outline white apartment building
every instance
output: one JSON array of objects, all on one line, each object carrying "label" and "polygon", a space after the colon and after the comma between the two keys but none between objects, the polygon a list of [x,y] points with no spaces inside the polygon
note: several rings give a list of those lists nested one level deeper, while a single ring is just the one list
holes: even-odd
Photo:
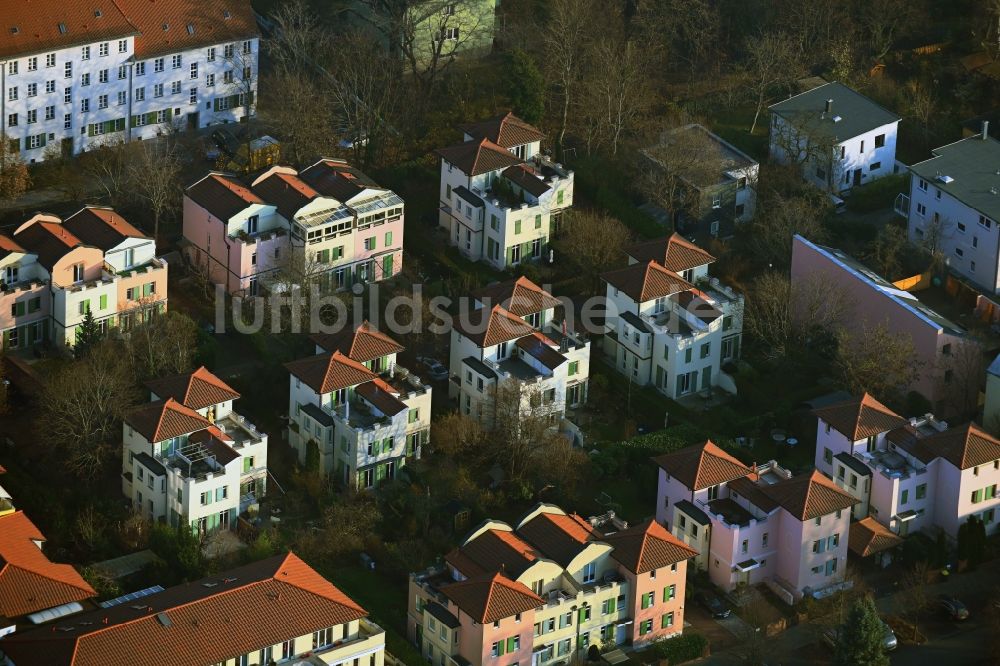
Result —
[{"label": "white apartment building", "polygon": [[429,441],[432,389],[417,376],[396,363],[396,356],[404,347],[365,321],[357,330],[346,329],[337,334],[315,336],[317,355],[285,364],[291,376],[289,392],[289,444],[296,450],[300,464],[316,463],[321,474],[332,475],[347,486],[368,490],[394,477],[407,460],[421,457],[421,447]]},{"label": "white apartment building", "polygon": [[997,172],[1000,164],[1000,142],[988,136],[988,126],[984,123],[981,134],[932,150],[933,156],[910,167],[911,177],[909,197],[901,196],[895,208],[908,218],[909,241],[941,252],[949,268],[991,294],[1000,293],[1000,194],[1000,176]]},{"label": "white apartment building", "polygon": [[76,154],[110,140],[146,139],[161,134],[168,123],[179,128],[197,128],[240,120],[249,108],[252,114],[257,85],[259,36],[248,0],[223,0],[208,7],[196,0],[151,3],[146,0],[105,0],[93,4],[48,0],[5,7],[5,27],[0,36],[0,131],[29,163],[43,160],[46,147],[55,143],[63,155]]},{"label": "white apartment building", "polygon": [[450,243],[472,261],[484,261],[500,270],[547,256],[549,240],[559,230],[563,212],[573,204],[573,172],[552,161],[540,152],[540,143],[544,136],[538,129],[508,113],[500,117],[461,127],[464,134],[464,143],[435,151],[441,160],[439,224],[447,231]]},{"label": "white apartment building", "polygon": [[607,303],[603,349],[618,370],[639,385],[652,385],[671,399],[717,387],[735,394],[735,382],[722,369],[722,364],[739,358],[742,327],[743,296],[708,275],[708,265],[716,258],[676,234],[669,237],[640,243],[627,249],[629,266],[604,273]]},{"label": "white apartment building", "polygon": [[267,435],[258,431],[254,425],[232,410],[233,403],[241,395],[202,366],[194,372],[147,382],[152,402],[135,410],[126,417],[123,426],[122,477],[123,494],[131,500],[135,509],[150,519],[177,525],[187,524],[199,535],[236,527],[238,514],[255,512],[267,487]]},{"label": "white apartment building", "polygon": [[590,343],[554,321],[554,309],[562,305],[559,300],[526,278],[522,277],[515,281],[491,285],[474,294],[473,309],[459,314],[451,334],[449,365],[450,370],[449,397],[458,400],[461,413],[475,417],[489,427],[496,416],[494,405],[498,388],[510,381],[517,385],[523,400],[523,414],[544,410],[555,426],[573,431],[574,427],[566,421],[567,411],[586,403],[590,358]]},{"label": "white apartment building", "polygon": [[830,82],[770,106],[771,118],[769,137],[770,156],[775,162],[800,166],[804,180],[833,193],[844,191],[894,173],[897,130],[901,118],[863,95],[838,82]]}]

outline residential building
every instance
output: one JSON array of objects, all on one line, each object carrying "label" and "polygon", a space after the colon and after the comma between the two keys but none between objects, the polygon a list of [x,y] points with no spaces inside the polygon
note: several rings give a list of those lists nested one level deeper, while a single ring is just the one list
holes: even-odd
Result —
[{"label": "residential building", "polygon": [[1000,441],[975,424],[952,427],[929,414],[918,418],[905,419],[869,395],[815,410],[817,420],[816,468],[858,499],[868,512],[856,518],[871,517],[900,537],[921,530],[932,535],[942,530],[950,539],[957,539],[959,527],[974,515],[985,523],[987,534],[997,533],[1000,499],[997,495],[997,485],[1000,481]]},{"label": "residential building", "polygon": [[292,553],[286,553],[169,589],[155,587],[105,602],[98,609],[54,620],[46,625],[0,639],[0,649],[13,666],[88,666],[92,664],[128,663],[137,666],[152,666],[166,663],[262,666],[275,663],[294,663],[315,666],[350,664],[361,666],[383,666],[385,655],[385,631],[368,619],[368,612]]},{"label": "residential building", "polygon": [[3,329],[3,349],[27,348],[45,340],[72,346],[80,325],[89,311],[102,332],[125,331],[165,310],[167,303],[167,263],[155,256],[155,241],[144,234],[110,208],[87,206],[63,220],[50,214],[39,213],[18,227],[11,238],[0,238],[0,274],[2,278],[0,298],[0,325]]},{"label": "residential building", "polygon": [[228,293],[257,295],[264,286],[283,289],[290,280],[300,284],[309,280],[325,291],[345,289],[354,284],[388,279],[401,271],[404,224],[404,202],[392,191],[381,187],[357,169],[342,160],[323,159],[300,172],[281,166],[272,167],[248,183],[231,174],[211,172],[185,190],[183,209],[183,230],[188,260],[211,282],[224,286]]},{"label": "residential building", "polygon": [[393,478],[408,461],[421,456],[421,447],[429,441],[432,389],[417,376],[396,362],[397,354],[405,348],[366,321],[356,329],[345,329],[334,335],[315,335],[317,355],[285,364],[290,374],[289,405],[290,424],[288,439],[302,465],[315,465],[323,476],[333,475],[346,486],[367,490]]},{"label": "residential building", "polygon": [[77,154],[111,140],[145,139],[162,134],[167,125],[190,129],[243,120],[248,110],[253,113],[258,73],[259,32],[248,0],[220,0],[207,7],[196,0],[177,0],[152,6],[145,0],[115,0],[99,7],[53,0],[7,7],[6,26],[0,39],[0,65],[3,69],[0,100],[0,131],[29,163],[44,159],[46,146],[56,146],[63,155]]},{"label": "residential building", "polygon": [[557,664],[585,658],[590,645],[639,646],[681,634],[684,624],[686,564],[694,552],[652,520],[630,528],[616,519],[592,518],[588,520],[545,503],[534,506],[515,527],[497,520],[487,520],[471,532],[445,559],[444,564],[410,576],[407,624],[409,637],[430,663],[450,666],[496,664]]},{"label": "residential building", "polygon": [[146,382],[152,402],[135,409],[125,417],[123,427],[122,472],[122,491],[137,511],[151,520],[188,525],[200,536],[224,529],[235,529],[238,515],[255,512],[267,488],[267,436],[231,408],[241,395],[203,366],[193,372]]},{"label": "residential building", "polygon": [[[700,124],[691,123],[664,133],[658,145],[642,152],[649,168],[666,171],[680,179],[683,185],[677,195],[679,200],[674,204],[682,213],[674,219],[675,227],[689,235],[696,234],[699,238],[732,236],[737,224],[751,220],[755,211],[759,164],[753,159]],[[676,156],[680,153],[676,163],[665,164],[659,155],[666,154]]]},{"label": "residential building", "polygon": [[985,397],[984,399],[982,421],[985,429],[990,432],[1000,432],[1000,354],[993,360],[987,368],[986,375]]},{"label": "residential building", "polygon": [[965,329],[920,301],[917,296],[890,282],[839,249],[821,246],[798,235],[793,237],[791,275],[792,289],[821,290],[838,295],[830,302],[843,304],[841,322],[851,334],[861,335],[867,330],[883,324],[896,336],[910,336],[918,372],[906,390],[917,392],[932,402],[938,413],[966,413],[971,405],[962,404],[966,396],[977,396],[982,378],[979,369],[970,373],[969,364],[970,352],[965,346],[979,344]]},{"label": "residential building", "polygon": [[441,160],[439,223],[448,233],[449,242],[472,261],[484,261],[500,271],[524,262],[547,257],[549,240],[559,231],[563,212],[573,204],[573,172],[554,162],[541,152],[540,145],[544,135],[537,129],[509,113],[502,116],[460,127],[464,134],[463,143],[435,151]]},{"label": "residential building", "polygon": [[832,193],[842,192],[895,172],[895,155],[898,124],[901,118],[865,96],[838,82],[830,82],[770,106],[771,118],[769,137],[770,156],[775,162],[799,167],[805,180]]},{"label": "residential building", "polygon": [[988,127],[984,124],[982,133],[933,150],[932,157],[910,167],[911,178],[908,197],[902,197],[897,202],[897,210],[908,217],[908,233],[910,241],[917,245],[931,245],[940,252],[949,268],[989,294],[1000,293],[1000,206],[996,192],[1000,192],[1000,177],[995,166],[1000,158],[1000,142],[988,136]]},{"label": "residential building", "polygon": [[717,387],[735,394],[735,382],[721,367],[739,358],[742,329],[743,296],[708,275],[708,265],[716,260],[713,256],[675,233],[669,237],[639,243],[626,249],[629,261],[628,267],[607,271],[601,277],[606,283],[606,313],[603,349],[618,371],[638,385],[651,385],[672,399]]},{"label": "residential building", "polygon": [[858,500],[818,472],[796,476],[773,462],[750,468],[712,442],[708,441],[654,458],[659,468],[656,519],[674,535],[700,552],[694,563],[699,570],[706,570],[712,582],[727,592],[741,585],[765,584],[790,604],[806,596],[821,596],[842,586],[845,571],[851,509]]},{"label": "residential building", "polygon": [[[7,490],[0,486],[0,517],[7,515],[14,512],[15,508],[12,497]],[[6,469],[0,466],[0,475],[6,474]]]},{"label": "residential building", "polygon": [[[1,498],[7,508],[0,511],[0,601],[0,637],[31,627],[52,618],[82,610],[86,600],[96,596],[96,592],[71,565],[51,562],[42,550],[47,539],[22,511],[14,510],[7,497]],[[3,646],[0,642],[0,663],[2,663]]]},{"label": "residential building", "polygon": [[[524,276],[514,281],[493,284],[473,294],[472,309],[460,313],[451,332],[449,397],[458,400],[461,413],[475,417],[491,429],[496,418],[504,418],[512,411],[500,406],[501,416],[497,415],[498,389],[515,391],[521,403],[519,414],[544,414],[554,426],[573,433],[577,429],[566,420],[567,412],[585,403],[587,399],[590,357],[590,342],[575,334],[564,321],[562,326],[554,320],[555,309],[562,305],[560,301]],[[515,398],[501,391],[501,399]]]}]

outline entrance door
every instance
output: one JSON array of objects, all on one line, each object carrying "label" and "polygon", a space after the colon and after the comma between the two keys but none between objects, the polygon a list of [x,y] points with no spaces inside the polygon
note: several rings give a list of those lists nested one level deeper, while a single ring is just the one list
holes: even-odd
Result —
[{"label": "entrance door", "polygon": [[621,624],[616,627],[615,640],[616,644],[620,645],[626,642],[627,636],[627,625]]},{"label": "entrance door", "polygon": [[861,185],[862,175],[862,169],[855,169],[853,176],[853,186],[857,186]]},{"label": "entrance door", "polygon": [[65,158],[71,157],[73,154],[73,138],[63,138],[60,143],[61,156]]},{"label": "entrance door", "polygon": [[187,113],[187,130],[194,130],[198,128],[198,112]]},{"label": "entrance door", "polygon": [[222,530],[229,530],[229,511],[227,510],[219,513],[219,528]]}]

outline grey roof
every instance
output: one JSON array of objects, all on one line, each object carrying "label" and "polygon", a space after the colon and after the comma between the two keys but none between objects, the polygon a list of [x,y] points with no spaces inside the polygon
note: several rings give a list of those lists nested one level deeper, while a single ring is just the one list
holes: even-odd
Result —
[{"label": "grey roof", "polygon": [[301,410],[324,427],[332,427],[335,423],[333,417],[318,406],[312,403],[307,403],[301,407]]},{"label": "grey roof", "polygon": [[[798,129],[812,135],[824,135],[840,142],[902,119],[865,96],[838,82],[831,82],[772,105],[770,110],[786,119]],[[826,102],[833,99],[832,114],[825,114]]]},{"label": "grey roof", "polygon": [[470,356],[463,359],[463,364],[467,365],[477,372],[479,374],[488,378],[494,379],[498,378],[496,372],[480,360]]},{"label": "grey roof", "polygon": [[[705,187],[732,180],[726,175],[730,172],[746,169],[759,163],[751,157],[700,124],[696,123],[690,123],[665,132],[661,137],[658,145],[642,151],[643,155],[655,163],[661,163],[650,150],[660,146],[667,148],[671,145],[672,137],[684,134],[699,133],[717,147],[718,154],[711,156],[717,160],[718,172],[715,178],[699,178],[699,182],[693,183],[698,187]],[[695,173],[695,176],[704,176],[707,174]]]},{"label": "grey roof", "polygon": [[1000,354],[990,364],[987,370],[988,374],[991,374],[996,376],[1000,376]]},{"label": "grey roof", "polygon": [[165,476],[166,472],[164,466],[150,455],[144,452],[134,455],[134,458],[140,462],[143,466],[157,476]]},{"label": "grey roof", "polygon": [[482,198],[472,192],[464,186],[457,186],[453,191],[456,195],[478,208],[484,208],[485,204]]},{"label": "grey roof", "polygon": [[853,456],[845,452],[841,452],[833,456],[838,460],[857,473],[863,476],[871,476],[872,472],[870,468],[862,462]]},{"label": "grey roof", "polygon": [[462,625],[455,616],[441,605],[435,602],[431,602],[424,607],[428,613],[450,629],[456,629]]},{"label": "grey roof", "polygon": [[675,507],[683,512],[701,525],[706,525],[710,524],[710,519],[707,514],[690,501],[686,500],[681,500],[675,503]]},{"label": "grey roof", "polygon": [[652,330],[644,320],[634,313],[630,311],[626,311],[621,316],[621,318],[632,326],[646,333],[652,333]]},{"label": "grey roof", "polygon": [[[933,157],[911,166],[911,171],[961,202],[996,221],[1000,220],[1000,142],[990,137],[984,141],[979,135],[967,138],[933,150]],[[938,176],[951,177],[951,181],[946,183],[939,180]]]}]

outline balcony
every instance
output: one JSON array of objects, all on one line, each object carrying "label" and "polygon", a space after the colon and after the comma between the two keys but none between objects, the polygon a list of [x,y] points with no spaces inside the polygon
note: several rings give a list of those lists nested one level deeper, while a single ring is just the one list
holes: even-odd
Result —
[{"label": "balcony", "polygon": [[573,171],[566,168],[560,163],[554,161],[548,156],[540,153],[533,156],[529,163],[546,182],[550,182],[554,179],[568,179],[573,177]]},{"label": "balcony", "polygon": [[116,271],[111,265],[105,262],[103,268],[104,272],[109,275],[125,278],[135,275],[140,275],[167,268],[167,264],[163,259],[154,257],[149,261],[144,264],[120,271]]},{"label": "balcony", "polygon": [[385,632],[380,626],[366,619],[361,619],[359,625],[359,630],[356,637],[336,642],[330,646],[313,650],[310,656],[311,661],[318,666],[351,662],[356,655],[367,654],[380,649],[384,650],[385,642]]},{"label": "balcony", "polygon": [[258,431],[255,425],[250,422],[244,417],[234,412],[230,413],[216,421],[215,424],[224,434],[233,439],[233,448],[238,450],[248,445],[254,445],[266,440],[267,435]]}]

